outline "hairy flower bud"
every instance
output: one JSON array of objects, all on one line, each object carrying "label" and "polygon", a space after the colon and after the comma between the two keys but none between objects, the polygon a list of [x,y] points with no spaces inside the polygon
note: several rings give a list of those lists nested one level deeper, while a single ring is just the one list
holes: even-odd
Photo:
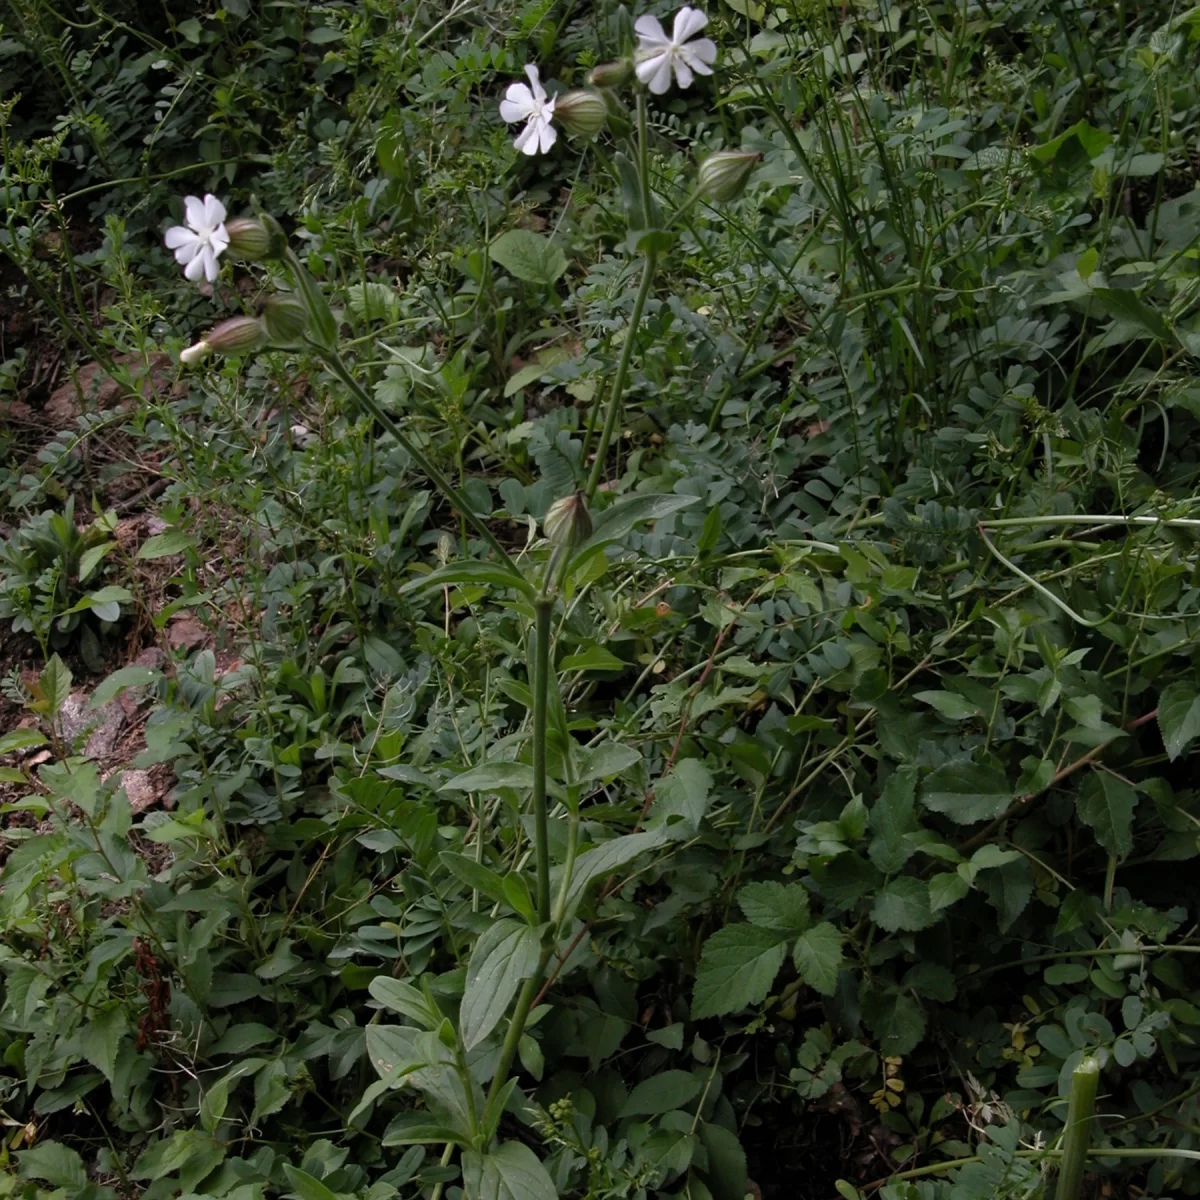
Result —
[{"label": "hairy flower bud", "polygon": [[225,355],[253,353],[266,345],[268,338],[267,330],[262,321],[257,318],[242,316],[222,322],[206,335],[203,341],[212,352]]},{"label": "hairy flower bud", "polygon": [[236,258],[247,261],[259,261],[277,256],[275,242],[271,232],[262,222],[254,218],[237,218],[225,222],[225,229],[229,239],[228,252]]},{"label": "hairy flower bud", "polygon": [[700,166],[698,176],[699,192],[704,199],[720,203],[736,200],[743,192],[753,169],[763,156],[756,152],[726,150],[713,153]]},{"label": "hairy flower bud", "polygon": [[583,493],[578,492],[557,501],[550,507],[543,519],[543,527],[546,537],[557,546],[571,548],[586,540],[592,534],[592,523]]},{"label": "hairy flower bud", "polygon": [[262,307],[261,318],[271,342],[277,345],[293,345],[302,339],[308,327],[308,314],[306,306],[299,298],[288,295],[273,295],[266,300]]},{"label": "hairy flower bud", "polygon": [[629,82],[633,75],[634,67],[631,59],[626,58],[600,65],[594,68],[590,74],[589,81],[593,86],[603,88],[620,88]]},{"label": "hairy flower bud", "polygon": [[569,135],[584,137],[591,137],[601,132],[607,121],[608,109],[602,96],[591,90],[573,90],[555,97],[554,117]]}]

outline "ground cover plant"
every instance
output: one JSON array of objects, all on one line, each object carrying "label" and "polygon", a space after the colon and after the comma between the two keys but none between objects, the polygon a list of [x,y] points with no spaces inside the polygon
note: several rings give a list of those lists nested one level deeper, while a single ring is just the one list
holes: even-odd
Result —
[{"label": "ground cover plant", "polygon": [[1200,1193],[1197,934],[1200,318],[1200,13],[1162,3],[716,1],[705,8],[579,0],[160,5],[7,0],[0,10],[0,631],[0,1196],[482,1200],[631,1197],[963,1200]]}]

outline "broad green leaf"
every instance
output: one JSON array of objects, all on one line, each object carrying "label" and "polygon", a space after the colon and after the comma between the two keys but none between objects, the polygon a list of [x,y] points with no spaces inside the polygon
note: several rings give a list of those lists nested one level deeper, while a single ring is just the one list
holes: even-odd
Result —
[{"label": "broad green leaf", "polygon": [[179,554],[194,548],[196,544],[194,538],[180,530],[169,530],[163,533],[149,537],[140,547],[137,554],[138,560],[152,560]]},{"label": "broad green leaf", "polygon": [[594,546],[618,540],[626,535],[640,522],[660,519],[698,503],[698,497],[669,493],[636,493],[618,500],[605,510],[594,516],[592,535],[581,545],[575,559]]},{"label": "broad green leaf", "polygon": [[73,677],[71,671],[55,652],[41,671],[38,682],[43,696],[52,714],[58,714],[69,696]]},{"label": "broad green leaf", "polygon": [[902,876],[892,880],[876,897],[872,910],[872,918],[879,927],[889,932],[922,930],[937,920],[931,911],[929,889],[925,882],[912,876]]},{"label": "broad green leaf", "polygon": [[1092,828],[1098,842],[1109,854],[1119,858],[1127,857],[1133,847],[1132,828],[1134,812],[1137,804],[1137,794],[1128,783],[1106,771],[1100,770],[1092,772],[1078,792],[1076,800],[1076,810],[1080,819]]},{"label": "broad green leaf", "polygon": [[103,1073],[111,1085],[114,1081],[114,1074],[120,1039],[128,1031],[129,1021],[125,1009],[119,1004],[105,1010],[85,1025],[79,1036],[80,1051],[85,1059]]},{"label": "broad green leaf", "polygon": [[934,875],[928,882],[930,909],[935,914],[961,900],[970,891],[970,883],[956,872],[945,872]]},{"label": "broad green leaf", "polygon": [[649,827],[666,829],[672,837],[691,837],[697,833],[709,807],[713,779],[709,769],[698,759],[684,759],[676,764],[668,774],[660,778],[655,785]]},{"label": "broad green leaf", "polygon": [[558,665],[560,671],[618,671],[623,672],[629,668],[630,664],[616,656],[611,651],[599,646],[592,646],[566,657]]},{"label": "broad green leaf", "polygon": [[1102,309],[1114,317],[1138,326],[1155,339],[1170,344],[1176,343],[1176,337],[1161,314],[1143,300],[1132,289],[1093,288],[1090,293]]},{"label": "broad green leaf", "polygon": [[368,1024],[365,1031],[366,1054],[379,1076],[393,1086],[400,1086],[407,1075],[424,1064],[416,1042],[419,1033],[415,1028],[393,1025]]},{"label": "broad green leaf", "polygon": [[730,925],[719,930],[708,938],[704,946],[694,985],[692,1011],[694,1019],[731,1013],[762,1003],[768,994],[786,954],[786,945],[777,933],[752,925]]},{"label": "broad green leaf", "polygon": [[998,913],[1000,930],[1005,933],[1013,924],[1032,898],[1034,883],[1032,872],[1023,855],[994,869],[988,870],[978,879],[978,886]]},{"label": "broad green leaf", "polygon": [[473,950],[468,967],[460,1017],[464,1048],[469,1051],[484,1040],[500,1021],[522,982],[537,970],[540,953],[540,941],[537,931],[522,923],[505,918],[490,926],[478,940]]},{"label": "broad green leaf", "polygon": [[433,571],[410,580],[399,589],[402,596],[439,587],[445,587],[466,583],[512,588],[532,599],[534,595],[534,587],[524,577],[497,562],[474,560],[464,560],[450,563]]},{"label": "broad green leaf", "polygon": [[841,932],[830,922],[821,922],[802,933],[796,941],[793,952],[794,962],[801,978],[807,985],[824,995],[831,995],[836,991],[837,980],[843,964],[842,947],[843,941]]},{"label": "broad green leaf", "polygon": [[862,1013],[866,1025],[878,1041],[881,1053],[890,1056],[906,1056],[919,1044],[925,1032],[925,1016],[917,1002],[905,993],[884,990],[876,986],[868,988],[862,1000]]},{"label": "broad green leaf", "polygon": [[529,1147],[520,1142],[507,1141],[483,1155],[472,1149],[462,1153],[462,1175],[465,1200],[558,1200],[558,1192],[546,1169]]},{"label": "broad green leaf", "polygon": [[451,851],[442,851],[439,855],[441,862],[461,881],[471,888],[480,892],[495,902],[503,904],[507,903],[502,878],[498,873],[478,862],[474,858]]},{"label": "broad green leaf", "polygon": [[428,1029],[436,1029],[441,1023],[441,1015],[431,1009],[423,993],[410,984],[386,975],[378,975],[368,984],[368,992],[374,999],[387,1008],[411,1019]]},{"label": "broad green leaf", "polygon": [[73,1194],[84,1188],[88,1180],[82,1158],[77,1151],[55,1140],[46,1140],[18,1154],[18,1171],[21,1178],[41,1180],[55,1187],[70,1188]]},{"label": "broad green leaf", "polygon": [[776,881],[750,883],[738,891],[737,901],[746,919],[753,924],[785,936],[801,934],[809,925],[809,900],[807,890],[798,882],[786,884]]},{"label": "broad green leaf", "polygon": [[581,783],[614,778],[629,770],[642,761],[642,753],[638,748],[614,742],[605,742],[593,748],[581,750],[578,756],[577,782]]},{"label": "broad green leaf", "polygon": [[956,721],[979,716],[981,712],[980,706],[955,693],[947,691],[934,690],[914,693],[915,698],[929,704],[944,718]]},{"label": "broad green leaf", "polygon": [[1187,682],[1174,682],[1163,689],[1159,699],[1157,721],[1168,757],[1172,761],[1179,757],[1190,742],[1200,735],[1200,690]]},{"label": "broad green leaf", "polygon": [[291,1195],[298,1200],[339,1200],[338,1195],[322,1182],[310,1174],[285,1162],[283,1168],[292,1189]]},{"label": "broad green leaf", "polygon": [[531,230],[515,229],[503,233],[492,242],[489,252],[492,259],[521,281],[549,286],[556,282],[567,270],[567,259],[561,248],[552,240]]},{"label": "broad green leaf", "polygon": [[439,1121],[433,1114],[423,1111],[409,1111],[400,1114],[392,1120],[385,1130],[381,1140],[383,1146],[421,1145],[431,1143],[442,1143],[469,1144],[469,1139],[466,1133]]},{"label": "broad green leaf", "polygon": [[957,762],[947,764],[932,771],[924,782],[921,798],[926,808],[945,815],[958,824],[969,824],[998,817],[1006,811],[1013,798],[1011,788],[1002,772],[995,768],[981,764]]},{"label": "broad green leaf", "polygon": [[699,1127],[700,1138],[707,1153],[708,1165],[704,1173],[709,1183],[714,1200],[742,1200],[749,1193],[747,1157],[736,1135],[725,1127],[708,1122],[702,1122]]},{"label": "broad green leaf", "polygon": [[667,840],[662,828],[638,833],[625,835],[615,838],[581,854],[576,861],[567,898],[567,915],[572,914],[589,885],[599,877],[606,876],[626,865],[644,852],[661,846]]},{"label": "broad green leaf", "polygon": [[19,750],[33,748],[45,744],[48,739],[36,729],[16,729],[0,736],[0,755],[9,753]]},{"label": "broad green leaf", "polygon": [[102,707],[127,688],[147,686],[162,679],[162,672],[155,669],[138,666],[127,666],[116,671],[105,678],[94,690],[89,701],[89,707],[96,708]]},{"label": "broad green leaf", "polygon": [[533,768],[528,764],[505,761],[497,761],[483,764],[457,775],[442,785],[440,792],[493,792],[503,788],[514,788],[520,790],[532,789],[533,783]]},{"label": "broad green leaf", "polygon": [[886,874],[893,874],[899,871],[913,854],[915,849],[905,835],[917,827],[914,814],[915,800],[916,772],[909,770],[895,771],[888,780],[878,800],[870,811],[870,827],[874,834],[867,852],[874,866]]},{"label": "broad green leaf", "polygon": [[703,1089],[703,1080],[689,1072],[681,1070],[667,1070],[640,1082],[630,1094],[621,1111],[621,1116],[644,1115],[656,1115],[681,1108],[692,1100]]}]

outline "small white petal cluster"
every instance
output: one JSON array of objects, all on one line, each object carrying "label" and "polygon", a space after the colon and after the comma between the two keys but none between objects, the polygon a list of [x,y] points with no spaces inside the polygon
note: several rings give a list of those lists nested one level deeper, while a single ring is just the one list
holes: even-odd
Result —
[{"label": "small white petal cluster", "polygon": [[207,193],[202,201],[194,196],[185,196],[185,214],[186,226],[173,226],[167,230],[164,239],[166,247],[174,252],[175,259],[181,265],[188,280],[198,282],[202,276],[210,283],[216,280],[218,273],[218,258],[228,248],[230,239],[225,226],[226,210],[221,201]]},{"label": "small white petal cluster", "polygon": [[557,139],[557,132],[551,125],[556,100],[548,96],[540,81],[538,67],[528,64],[525,69],[531,86],[516,82],[509,86],[500,107],[501,116],[506,123],[526,122],[525,126],[513,141],[516,149],[529,156],[549,151]]},{"label": "small white petal cluster", "polygon": [[689,88],[695,75],[710,76],[717,56],[717,47],[710,38],[693,39],[706,26],[708,18],[702,11],[685,6],[676,13],[671,36],[667,36],[657,18],[649,15],[640,17],[634,25],[639,41],[635,68],[638,79],[657,95],[665,94],[671,87],[672,75],[680,88]]}]

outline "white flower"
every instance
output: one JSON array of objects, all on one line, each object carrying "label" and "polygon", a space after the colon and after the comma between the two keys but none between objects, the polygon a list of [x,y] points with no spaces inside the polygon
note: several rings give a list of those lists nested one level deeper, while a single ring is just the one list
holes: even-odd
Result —
[{"label": "white flower", "polygon": [[500,114],[507,123],[526,122],[525,127],[514,140],[515,148],[529,156],[549,151],[557,139],[557,132],[551,125],[556,100],[548,96],[540,81],[537,66],[527,65],[525,70],[533,89],[522,83],[514,83],[509,86],[500,105]]},{"label": "white flower", "polygon": [[181,350],[179,357],[181,364],[189,365],[206,357],[213,351],[210,345],[205,339]]},{"label": "white flower", "polygon": [[673,71],[679,88],[688,88],[696,75],[712,75],[711,65],[717,58],[717,47],[710,38],[688,41],[706,26],[708,18],[704,12],[685,6],[676,13],[671,38],[667,37],[658,19],[648,15],[640,17],[635,24],[639,42],[635,71],[638,78],[653,94],[661,95],[669,90]]},{"label": "white flower", "polygon": [[228,248],[230,239],[225,226],[226,208],[215,196],[207,193],[202,201],[193,195],[185,197],[186,226],[173,226],[167,230],[164,239],[166,247],[173,251],[177,262],[184,266],[186,279],[196,282],[203,276],[210,283],[216,280],[218,272],[218,257]]}]

